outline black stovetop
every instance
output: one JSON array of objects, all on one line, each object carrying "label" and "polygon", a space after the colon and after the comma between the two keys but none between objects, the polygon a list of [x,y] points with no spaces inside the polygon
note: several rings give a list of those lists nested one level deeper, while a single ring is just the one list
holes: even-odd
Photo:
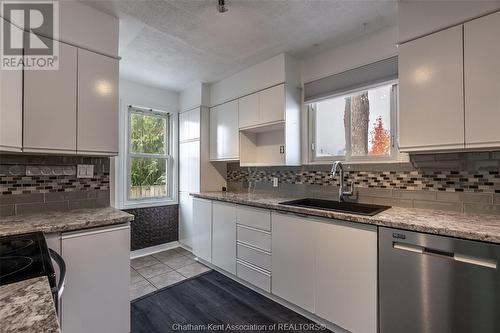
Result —
[{"label": "black stovetop", "polygon": [[55,287],[56,282],[54,270],[45,239],[41,232],[0,237],[0,285],[3,285],[28,279],[43,276],[48,276],[51,287]]}]

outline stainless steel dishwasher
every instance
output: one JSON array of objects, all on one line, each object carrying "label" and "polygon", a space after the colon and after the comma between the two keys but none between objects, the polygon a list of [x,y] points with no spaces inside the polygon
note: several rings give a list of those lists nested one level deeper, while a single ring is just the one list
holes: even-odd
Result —
[{"label": "stainless steel dishwasher", "polygon": [[379,271],[380,333],[487,333],[500,332],[500,275],[498,266],[500,261],[500,246],[488,243],[432,235],[387,228],[379,228]]}]

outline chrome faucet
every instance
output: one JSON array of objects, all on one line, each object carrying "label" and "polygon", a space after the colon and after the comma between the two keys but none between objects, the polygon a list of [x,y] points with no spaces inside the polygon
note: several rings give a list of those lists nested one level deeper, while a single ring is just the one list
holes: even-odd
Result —
[{"label": "chrome faucet", "polygon": [[353,195],[353,184],[351,183],[346,184],[349,186],[349,190],[345,191],[344,190],[344,177],[343,166],[341,162],[339,161],[335,161],[332,166],[331,171],[332,177],[335,177],[337,173],[337,169],[339,169],[339,200],[340,202],[345,201],[344,197],[347,196]]}]

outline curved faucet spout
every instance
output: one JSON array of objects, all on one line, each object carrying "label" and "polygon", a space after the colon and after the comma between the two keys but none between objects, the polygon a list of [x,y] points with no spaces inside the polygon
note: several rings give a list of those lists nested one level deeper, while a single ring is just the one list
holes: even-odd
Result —
[{"label": "curved faucet spout", "polygon": [[348,196],[353,194],[353,183],[347,185],[349,185],[349,189],[348,191],[344,191],[344,179],[343,166],[341,162],[342,161],[335,161],[332,166],[331,171],[332,176],[333,178],[337,175],[337,170],[339,170],[339,201],[345,201],[345,196]]}]

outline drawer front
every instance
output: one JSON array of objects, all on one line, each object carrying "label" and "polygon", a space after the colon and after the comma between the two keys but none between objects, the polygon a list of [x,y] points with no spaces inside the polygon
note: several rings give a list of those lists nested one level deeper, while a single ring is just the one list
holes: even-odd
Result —
[{"label": "drawer front", "polygon": [[268,232],[264,232],[259,230],[239,225],[237,227],[237,240],[250,245],[269,252],[271,251],[271,234]]},{"label": "drawer front", "polygon": [[251,267],[251,266],[241,262],[237,262],[237,276],[242,279],[270,293],[271,287],[271,279],[270,275],[266,274]]},{"label": "drawer front", "polygon": [[260,250],[257,250],[241,244],[237,244],[237,258],[241,259],[257,266],[266,270],[271,271],[271,256],[270,254]]},{"label": "drawer front", "polygon": [[242,206],[238,205],[237,208],[237,223],[239,224],[248,226],[268,231],[271,231],[271,224],[270,211],[265,209],[260,209],[246,206]]}]

